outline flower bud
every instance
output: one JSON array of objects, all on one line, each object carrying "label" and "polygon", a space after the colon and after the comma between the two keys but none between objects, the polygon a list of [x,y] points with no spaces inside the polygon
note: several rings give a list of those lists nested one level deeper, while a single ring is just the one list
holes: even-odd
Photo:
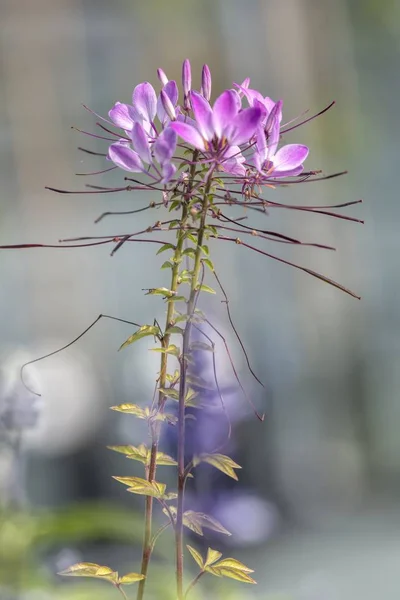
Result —
[{"label": "flower bud", "polygon": [[167,94],[164,90],[161,90],[160,95],[162,105],[166,113],[170,119],[171,121],[176,120],[176,113],[175,108],[172,103],[171,100]]},{"label": "flower bud", "polygon": [[169,81],[168,78],[165,73],[161,68],[158,68],[157,70],[157,74],[159,79],[163,86],[165,86],[168,82]]},{"label": "flower bud", "polygon": [[201,82],[202,80],[201,88],[201,92],[204,97],[207,101],[209,101],[211,96],[211,88],[212,84],[211,73],[209,68],[208,65],[204,65],[202,71],[202,75]]},{"label": "flower bud", "polygon": [[189,96],[191,88],[191,67],[189,59],[185,59],[182,66],[182,81],[184,96],[184,107],[185,111],[190,109],[190,103]]}]

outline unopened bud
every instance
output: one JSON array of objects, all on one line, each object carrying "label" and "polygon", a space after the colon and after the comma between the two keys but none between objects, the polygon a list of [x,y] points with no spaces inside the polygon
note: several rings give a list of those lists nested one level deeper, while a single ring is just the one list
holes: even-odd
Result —
[{"label": "unopened bud", "polygon": [[158,68],[157,70],[157,74],[159,79],[163,86],[165,86],[168,82],[169,81],[168,78],[165,73],[161,68]]},{"label": "unopened bud", "polygon": [[176,120],[176,113],[175,108],[172,103],[171,100],[167,94],[164,90],[161,90],[160,95],[162,105],[166,113],[170,119],[171,121]]},{"label": "unopened bud", "polygon": [[208,65],[204,65],[202,71],[202,75],[201,82],[202,80],[201,88],[201,92],[204,97],[207,101],[209,101],[211,97],[211,88],[212,84],[211,73],[209,68]]},{"label": "unopened bud", "polygon": [[190,110],[190,101],[189,96],[191,88],[191,67],[189,59],[185,59],[182,66],[182,81],[184,97],[184,106],[185,110]]}]

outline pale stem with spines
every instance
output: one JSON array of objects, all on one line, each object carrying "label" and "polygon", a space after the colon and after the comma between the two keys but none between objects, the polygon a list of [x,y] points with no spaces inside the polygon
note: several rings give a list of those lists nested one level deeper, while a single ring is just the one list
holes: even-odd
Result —
[{"label": "pale stem with spines", "polygon": [[[149,564],[154,545],[152,542],[152,525],[153,497],[147,495],[145,503],[145,523],[143,543],[141,571],[140,572],[146,577],[138,583],[137,600],[143,600],[147,574]],[[172,273],[170,290],[175,294],[179,286],[179,270],[185,236],[185,227],[188,217],[188,211],[187,202],[183,202],[178,237],[173,259]],[[147,478],[149,482],[155,479],[157,463],[156,462],[158,449],[160,422],[150,425],[152,443]],[[166,388],[166,382],[168,359],[168,353],[162,353],[160,363],[159,388]],[[168,303],[166,319],[165,332],[171,326],[174,314],[174,303],[173,296]],[[197,151],[193,156],[193,163],[191,168],[188,195],[190,197],[191,189],[191,183],[194,179]],[[159,391],[158,406],[160,410],[163,410],[164,400],[164,393]],[[163,336],[162,345],[164,348],[168,348],[171,335],[167,334]]]},{"label": "pale stem with spines", "polygon": [[200,223],[197,232],[197,242],[194,259],[189,300],[187,304],[187,318],[183,336],[179,389],[178,424],[178,454],[177,458],[178,466],[178,492],[176,522],[175,528],[176,542],[176,562],[177,596],[178,600],[184,600],[183,587],[183,514],[184,492],[186,477],[184,457],[185,449],[185,408],[186,386],[186,369],[187,367],[185,358],[189,351],[191,331],[192,325],[191,321],[194,314],[198,294],[200,290],[198,288],[201,263],[202,247],[206,224],[206,219],[209,206],[209,195],[214,169],[212,168],[209,172],[206,180],[200,218]]}]

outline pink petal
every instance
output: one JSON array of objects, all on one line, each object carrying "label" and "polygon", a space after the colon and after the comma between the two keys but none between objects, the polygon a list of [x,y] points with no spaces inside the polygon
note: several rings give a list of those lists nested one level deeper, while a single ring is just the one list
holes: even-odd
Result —
[{"label": "pink petal", "polygon": [[156,114],[157,100],[156,94],[154,89],[149,82],[144,82],[135,87],[133,94],[133,105],[143,118],[149,122],[153,121]]},{"label": "pink petal", "polygon": [[273,179],[290,177],[297,176],[301,174],[304,168],[302,165],[301,166],[291,169],[283,171],[276,171],[272,170],[270,174],[269,176],[268,174],[268,179]]},{"label": "pink petal", "polygon": [[190,95],[192,108],[194,114],[198,129],[205,140],[210,141],[213,137],[214,131],[212,123],[212,110],[209,104],[202,95],[195,91],[192,91]]},{"label": "pink petal", "polygon": [[176,166],[171,163],[165,163],[162,168],[163,178],[161,182],[162,183],[168,183],[175,173],[176,171]]},{"label": "pink petal", "polygon": [[232,90],[226,90],[217,98],[214,104],[212,122],[215,133],[219,139],[221,139],[226,130],[231,126],[233,120],[238,115],[238,110],[237,93]]},{"label": "pink petal", "polygon": [[281,148],[277,153],[273,159],[273,164],[274,166],[273,173],[276,174],[280,172],[292,170],[300,166],[308,156],[309,150],[307,146],[298,144],[290,144]]},{"label": "pink petal", "polygon": [[188,124],[181,122],[176,121],[171,123],[169,127],[175,131],[182,139],[196,148],[200,150],[205,150],[205,144],[203,139],[199,132],[192,126]]},{"label": "pink petal", "polygon": [[108,156],[111,161],[117,166],[127,171],[134,172],[142,172],[144,169],[143,165],[137,153],[131,149],[128,145],[123,143],[118,142],[109,146]]},{"label": "pink petal", "polygon": [[169,127],[164,130],[154,143],[153,147],[154,155],[156,159],[160,164],[164,164],[165,162],[170,160],[175,152],[177,140],[177,135],[175,131]]}]

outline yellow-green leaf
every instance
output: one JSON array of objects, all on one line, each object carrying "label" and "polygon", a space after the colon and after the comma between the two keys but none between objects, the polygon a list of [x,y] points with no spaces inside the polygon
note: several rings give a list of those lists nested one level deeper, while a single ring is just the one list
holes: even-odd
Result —
[{"label": "yellow-green leaf", "polygon": [[160,392],[161,392],[166,396],[175,400],[179,400],[179,393],[176,389],[172,388],[158,388]]},{"label": "yellow-green leaf", "polygon": [[187,547],[193,558],[200,568],[203,570],[204,567],[203,560],[200,553],[195,549],[192,547],[188,545],[187,546]]},{"label": "yellow-green leaf", "polygon": [[106,580],[112,583],[116,583],[118,580],[118,573],[107,566],[103,566],[93,563],[80,562],[73,565],[65,570],[60,572],[59,575],[65,576],[86,577],[92,577]]},{"label": "yellow-green leaf", "polygon": [[144,575],[137,573],[132,573],[134,572],[126,574],[119,579],[118,584],[122,584],[127,585],[143,580],[145,577]]},{"label": "yellow-green leaf", "polygon": [[220,567],[214,565],[206,568],[207,572],[220,577],[226,577],[231,578],[244,583],[256,584],[257,582],[252,578],[245,572],[238,570],[228,568]]},{"label": "yellow-green leaf", "polygon": [[207,292],[212,294],[216,294],[216,291],[212,288],[211,287],[204,284],[201,284],[198,289],[202,291]]},{"label": "yellow-green leaf", "polygon": [[131,459],[136,460],[145,464],[147,463],[148,450],[143,444],[137,447],[130,445],[125,446],[108,446],[108,449],[124,454],[127,458]]},{"label": "yellow-green leaf", "polygon": [[191,351],[195,350],[203,350],[207,351],[214,352],[214,348],[210,345],[204,342],[199,341],[195,341],[191,343],[190,348]]},{"label": "yellow-green leaf", "polygon": [[167,243],[160,247],[156,254],[158,254],[157,255],[169,249],[174,250],[176,249],[174,245],[170,243]]},{"label": "yellow-green leaf", "polygon": [[147,295],[159,295],[163,296],[167,298],[170,298],[176,295],[176,292],[167,288],[163,287],[159,288],[154,288],[150,289],[147,293]]},{"label": "yellow-green leaf", "polygon": [[183,336],[184,331],[183,329],[177,326],[171,326],[165,331],[165,335],[178,334],[182,334]]},{"label": "yellow-green leaf", "polygon": [[217,563],[214,567],[220,567],[239,570],[248,573],[254,572],[254,570],[248,567],[239,561],[235,559],[231,558],[225,558],[227,559],[223,559]]},{"label": "yellow-green leaf", "polygon": [[170,456],[162,452],[157,452],[156,461],[157,465],[160,466],[173,466],[177,465],[177,461],[175,460]]},{"label": "yellow-green leaf", "polygon": [[147,336],[153,336],[159,338],[160,331],[157,326],[143,325],[122,344],[119,349],[120,350],[143,338]]},{"label": "yellow-green leaf", "polygon": [[208,548],[206,559],[204,565],[206,567],[210,566],[216,562],[222,555],[222,553],[218,551],[211,548]]},{"label": "yellow-green leaf", "polygon": [[138,477],[120,477],[114,476],[113,478],[125,485],[129,486],[127,491],[133,493],[141,495],[157,497],[157,498],[162,497],[165,491],[166,484],[154,481],[150,482],[148,480]]},{"label": "yellow-green leaf", "polygon": [[207,528],[214,531],[227,535],[232,535],[227,529],[225,529],[221,523],[212,517],[206,514],[189,510],[184,513],[183,518],[183,524],[190,529],[199,535],[203,535],[203,528]]},{"label": "yellow-green leaf", "polygon": [[241,467],[229,457],[221,454],[215,453],[217,454],[202,454],[198,457],[194,457],[193,462],[194,466],[197,466],[200,462],[205,462],[213,466],[233,479],[238,480],[238,478],[234,470],[235,469],[240,469]]},{"label": "yellow-green leaf", "polygon": [[174,356],[179,357],[180,353],[180,348],[173,344],[170,344],[167,348],[161,347],[151,348],[150,350],[157,352],[166,354],[170,354]]},{"label": "yellow-green leaf", "polygon": [[148,415],[146,413],[145,409],[142,408],[137,405],[133,404],[131,404],[125,403],[127,404],[123,404],[115,406],[110,407],[111,409],[112,410],[120,412],[127,414],[131,414],[141,419],[146,419]]}]

